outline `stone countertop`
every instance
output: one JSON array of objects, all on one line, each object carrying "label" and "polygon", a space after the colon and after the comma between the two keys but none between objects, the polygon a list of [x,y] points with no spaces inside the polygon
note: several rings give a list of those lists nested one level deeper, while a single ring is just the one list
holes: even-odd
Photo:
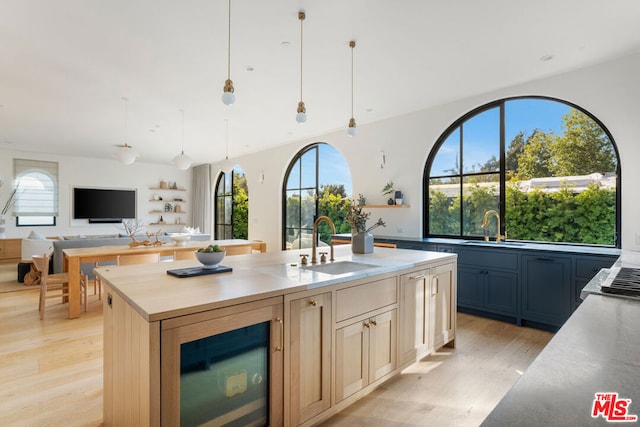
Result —
[{"label": "stone countertop", "polygon": [[232,267],[232,272],[185,278],[179,278],[168,275],[166,270],[200,266],[197,260],[166,262],[116,267],[112,266],[99,267],[94,270],[107,284],[111,290],[118,293],[148,321],[154,321],[292,293],[396,272],[413,268],[427,263],[455,261],[458,255],[445,253],[375,247],[372,254],[352,254],[350,244],[335,247],[335,261],[351,261],[375,265],[374,268],[335,275],[303,269],[299,265],[301,253],[311,254],[309,249],[230,256],[225,258],[220,265]]},{"label": "stone countertop", "polygon": [[[619,249],[611,247],[582,245],[543,243],[512,241],[507,241],[506,243],[486,242],[479,240],[470,240],[447,238],[431,238],[405,237],[374,235],[374,240],[382,242],[400,242],[440,244],[479,248],[483,247],[508,250],[526,250],[550,252],[558,252],[582,254],[613,255],[621,255],[622,251]],[[350,240],[351,234],[334,234],[333,237],[345,240]]]},{"label": "stone countertop", "polygon": [[589,295],[482,424],[482,426],[592,426],[610,425],[603,417],[592,418],[591,414],[596,393],[617,392],[619,399],[632,399],[628,413],[640,416],[640,301],[601,295]]}]

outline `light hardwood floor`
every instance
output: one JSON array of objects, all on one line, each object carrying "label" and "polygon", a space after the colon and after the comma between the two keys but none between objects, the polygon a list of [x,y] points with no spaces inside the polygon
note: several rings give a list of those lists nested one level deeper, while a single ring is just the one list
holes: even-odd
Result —
[{"label": "light hardwood floor", "polygon": [[[0,294],[0,426],[100,426],[102,421],[102,307],[95,296],[90,295],[89,312],[74,320],[66,320],[66,307],[51,300],[43,321],[38,318],[38,291],[34,289]],[[457,349],[444,349],[405,370],[403,374],[326,422],[322,426],[478,426],[486,416],[551,338],[553,334],[467,315],[458,314]]]}]

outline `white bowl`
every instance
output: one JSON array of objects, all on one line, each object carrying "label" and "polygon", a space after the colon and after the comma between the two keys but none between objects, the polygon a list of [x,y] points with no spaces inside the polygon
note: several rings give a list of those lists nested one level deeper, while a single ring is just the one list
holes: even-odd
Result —
[{"label": "white bowl", "polygon": [[217,268],[218,265],[226,255],[226,251],[222,250],[224,251],[218,252],[211,252],[213,253],[201,252],[195,251],[196,257],[201,264],[203,264],[203,268],[208,269]]},{"label": "white bowl", "polygon": [[176,246],[185,246],[186,242],[190,240],[191,236],[190,234],[182,233],[174,233],[170,235],[171,240],[173,240]]}]

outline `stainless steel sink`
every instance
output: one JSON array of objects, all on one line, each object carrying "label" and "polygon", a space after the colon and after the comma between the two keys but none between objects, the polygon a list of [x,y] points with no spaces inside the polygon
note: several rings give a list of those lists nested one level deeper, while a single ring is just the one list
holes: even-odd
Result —
[{"label": "stainless steel sink", "polygon": [[522,246],[526,245],[524,243],[516,242],[504,242],[488,241],[490,242],[479,240],[466,240],[461,243],[463,244],[474,245],[475,245],[498,246],[496,247],[505,246],[510,246],[515,247]]},{"label": "stainless steel sink", "polygon": [[338,261],[329,263],[304,266],[300,266],[301,269],[323,273],[332,275],[336,275],[348,273],[375,268],[380,266],[369,264],[350,261]]}]

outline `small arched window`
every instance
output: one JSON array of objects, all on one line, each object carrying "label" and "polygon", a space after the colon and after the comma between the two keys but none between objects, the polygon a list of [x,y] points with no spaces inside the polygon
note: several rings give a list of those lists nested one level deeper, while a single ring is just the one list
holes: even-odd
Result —
[{"label": "small arched window", "polygon": [[58,163],[21,159],[14,159],[16,198],[14,209],[17,226],[51,226],[56,224],[56,218],[58,214]]},{"label": "small arched window", "polygon": [[[344,202],[351,194],[351,177],[350,170],[346,161],[340,153],[332,146],[324,143],[316,143],[303,148],[292,160],[286,173],[283,188],[283,226],[282,249],[294,249],[311,247],[313,223],[318,216],[327,215],[335,224],[337,233],[350,232],[350,228],[344,220]],[[321,222],[319,228],[320,244],[329,244],[331,231],[325,222]]]},{"label": "small arched window", "polygon": [[590,114],[577,106],[558,100],[539,97],[504,99],[485,105],[460,118],[441,136],[429,156],[424,174],[425,204],[425,236],[473,239],[493,238],[498,235],[504,235],[513,240],[615,246],[620,247],[620,162],[613,138],[603,124]]},{"label": "small arched window", "polygon": [[237,165],[231,172],[221,173],[218,177],[215,188],[215,239],[248,239],[248,189],[245,174]]}]

